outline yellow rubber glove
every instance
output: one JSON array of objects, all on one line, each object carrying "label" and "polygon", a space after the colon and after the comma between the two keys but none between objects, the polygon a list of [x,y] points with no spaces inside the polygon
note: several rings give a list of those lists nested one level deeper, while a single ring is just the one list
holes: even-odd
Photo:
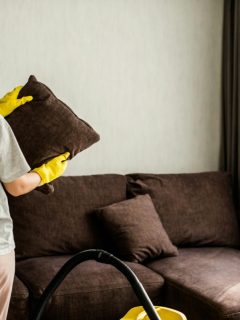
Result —
[{"label": "yellow rubber glove", "polygon": [[7,93],[4,97],[0,99],[0,115],[3,115],[1,116],[5,117],[12,113],[16,108],[32,100],[34,98],[31,96],[27,96],[17,99],[18,95],[23,86],[19,86],[15,88],[11,91],[12,92]]},{"label": "yellow rubber glove", "polygon": [[41,178],[41,181],[40,186],[42,186],[42,185],[50,182],[57,178],[63,174],[67,166],[67,158],[71,155],[69,154],[71,153],[67,152],[54,158],[49,161],[41,166],[32,170],[33,171],[39,174]]}]

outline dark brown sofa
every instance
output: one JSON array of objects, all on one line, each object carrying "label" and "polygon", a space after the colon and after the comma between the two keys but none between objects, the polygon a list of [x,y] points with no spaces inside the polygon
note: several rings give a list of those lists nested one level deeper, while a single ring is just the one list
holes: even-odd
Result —
[{"label": "dark brown sofa", "polygon": [[[240,319],[240,261],[238,221],[233,202],[230,177],[227,173],[211,172],[207,173],[162,175],[156,174],[109,174],[68,177],[61,177],[54,182],[55,193],[47,196],[37,191],[17,198],[9,196],[10,211],[14,222],[14,233],[16,245],[16,273],[9,312],[8,320],[27,320],[45,287],[63,264],[72,256],[79,251],[92,248],[101,248],[116,253],[110,241],[91,214],[94,209],[122,201],[135,195],[149,193],[163,224],[171,240],[178,247],[179,255],[174,257],[162,257],[142,263],[126,262],[138,276],[155,305],[163,305],[175,308],[185,313],[189,320],[207,319],[211,320],[226,319]],[[139,303],[126,279],[113,266],[93,261],[86,261],[77,266],[66,278],[57,290],[50,301],[43,319],[74,320],[82,319],[89,320],[118,320],[131,308]]]}]

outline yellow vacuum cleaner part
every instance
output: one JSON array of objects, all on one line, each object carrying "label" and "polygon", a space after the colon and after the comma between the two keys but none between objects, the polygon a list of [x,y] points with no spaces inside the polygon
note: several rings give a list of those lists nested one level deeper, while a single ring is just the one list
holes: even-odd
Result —
[{"label": "yellow vacuum cleaner part", "polygon": [[[178,311],[165,307],[155,306],[157,312],[161,319],[162,320],[187,320],[187,319],[184,314]],[[128,311],[126,315],[122,318],[119,320],[149,320],[149,318],[143,308],[144,307],[138,306],[140,307],[135,307]]]}]

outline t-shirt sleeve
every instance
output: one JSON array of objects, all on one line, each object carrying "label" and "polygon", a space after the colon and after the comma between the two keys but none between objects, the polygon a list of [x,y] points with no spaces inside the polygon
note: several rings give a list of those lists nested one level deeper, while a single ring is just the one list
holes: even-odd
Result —
[{"label": "t-shirt sleeve", "polygon": [[0,115],[0,181],[5,183],[13,181],[31,170],[31,169],[26,160],[19,146],[15,136],[10,126],[6,120]]}]

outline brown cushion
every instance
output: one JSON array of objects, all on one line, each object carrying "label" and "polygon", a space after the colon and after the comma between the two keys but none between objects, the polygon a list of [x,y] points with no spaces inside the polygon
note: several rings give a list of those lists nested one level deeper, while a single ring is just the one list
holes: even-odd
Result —
[{"label": "brown cushion", "polygon": [[[73,158],[76,154],[92,145],[100,139],[98,133],[86,122],[78,117],[65,103],[58,99],[48,87],[42,83],[38,82],[34,76],[30,76],[28,81],[19,93],[18,97],[33,95],[33,100],[21,107],[17,109],[6,118],[8,122],[13,130],[16,137],[26,159],[32,169],[39,166],[52,158],[67,151],[71,154],[69,159]],[[49,191],[53,189],[47,189],[45,185],[39,189]]]},{"label": "brown cushion", "polygon": [[110,235],[114,245],[116,246],[118,255],[123,259],[135,262],[141,262],[147,259],[159,257],[160,255],[165,256],[173,256],[177,255],[177,249],[171,242],[163,227],[149,195],[141,195],[132,199],[120,202],[95,210],[96,214],[103,224],[104,227]]},{"label": "brown cushion", "polygon": [[109,249],[105,245],[104,238],[100,228],[95,222],[92,216],[92,210],[99,207],[108,205],[126,199],[126,178],[124,175],[112,174],[103,174],[101,175],[77,176],[63,176],[53,182],[55,192],[47,196],[34,190],[32,192],[19,197],[8,196],[10,211],[14,226],[13,231],[16,244],[16,255],[17,259],[24,258],[60,254],[71,254],[81,250],[93,248],[102,248]]},{"label": "brown cushion", "polygon": [[[55,292],[53,296],[50,300],[42,319],[47,320],[57,319],[58,320],[116,320],[121,318],[130,309],[140,303],[135,294],[130,284],[124,275],[112,265],[89,260],[81,263],[74,268],[67,276]],[[16,273],[22,279],[29,289],[32,298],[39,299],[43,291],[60,268],[71,256],[53,256],[27,259],[18,263],[16,267]],[[154,304],[158,305],[162,299],[164,280],[161,275],[156,273],[142,265],[129,262],[127,264],[137,276],[143,285]]]},{"label": "brown cushion", "polygon": [[222,172],[207,172],[203,173],[175,174],[159,174],[137,173],[128,175],[128,196],[133,196],[140,194],[148,193],[151,197],[163,224],[170,238],[175,245],[192,245],[239,246],[239,230],[237,218],[233,202],[231,183],[231,178],[229,174]]},{"label": "brown cushion", "polygon": [[14,279],[10,302],[9,307],[8,313],[7,320],[16,320],[16,319],[20,320],[24,320],[29,319],[29,293],[27,288],[21,280],[16,276],[15,275]]},{"label": "brown cushion", "polygon": [[240,251],[237,249],[223,247],[209,248],[187,248],[179,249],[179,256],[172,258],[168,258],[158,261],[150,262],[147,266],[164,277],[165,281],[165,304],[182,312],[186,315],[187,319],[202,320],[204,319],[209,320],[240,320],[240,285],[239,281],[240,277]]}]

